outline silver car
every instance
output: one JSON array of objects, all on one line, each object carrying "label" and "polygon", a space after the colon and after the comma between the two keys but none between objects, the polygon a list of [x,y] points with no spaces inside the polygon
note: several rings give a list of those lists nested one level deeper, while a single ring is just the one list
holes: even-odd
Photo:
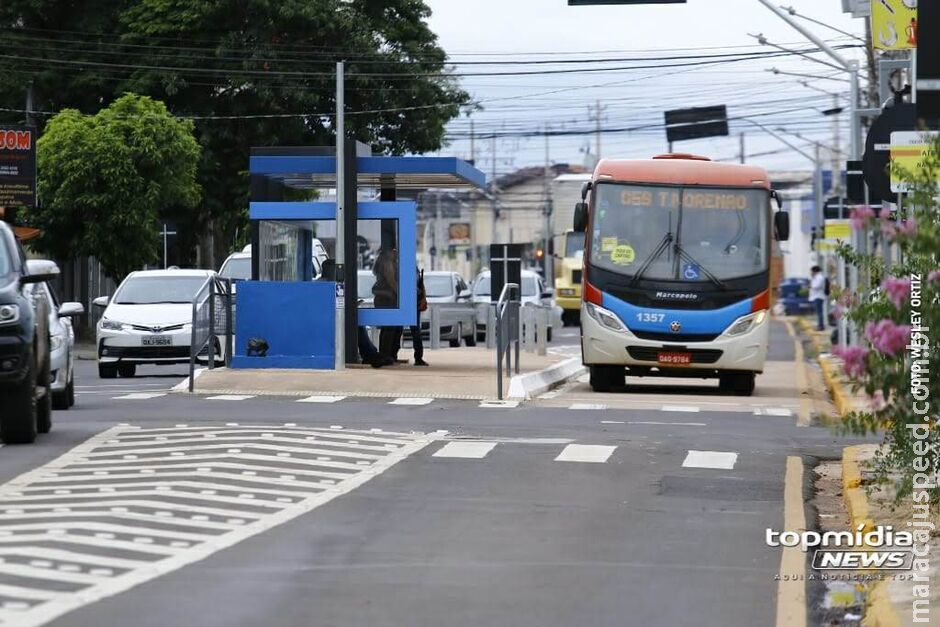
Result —
[{"label": "silver car", "polygon": [[424,281],[429,310],[421,314],[422,338],[430,338],[430,307],[437,307],[440,312],[440,338],[447,341],[451,347],[459,347],[462,339],[467,346],[476,346],[476,335],[475,331],[477,323],[476,312],[471,299],[472,294],[466,282],[458,273],[443,271],[433,271],[424,273]]},{"label": "silver car", "polygon": [[[63,410],[70,408],[75,402],[74,377],[74,357],[73,353],[75,337],[71,318],[85,313],[83,305],[77,302],[59,303],[53,289],[46,282],[27,285],[28,292],[39,298],[44,298],[48,301],[50,340],[50,372],[52,379],[52,404],[54,409]],[[55,262],[49,260],[33,259],[26,262],[30,274],[58,274],[59,270]]]}]

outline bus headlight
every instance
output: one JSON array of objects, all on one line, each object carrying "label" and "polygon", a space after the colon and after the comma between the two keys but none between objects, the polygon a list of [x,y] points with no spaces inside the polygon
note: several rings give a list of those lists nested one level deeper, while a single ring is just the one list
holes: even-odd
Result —
[{"label": "bus headlight", "polygon": [[743,334],[749,331],[763,322],[767,313],[766,309],[744,316],[735,321],[724,333],[724,335],[731,336],[735,336]]},{"label": "bus headlight", "polygon": [[618,332],[625,333],[628,331],[619,318],[611,312],[592,303],[585,303],[586,310],[590,317],[606,328]]}]

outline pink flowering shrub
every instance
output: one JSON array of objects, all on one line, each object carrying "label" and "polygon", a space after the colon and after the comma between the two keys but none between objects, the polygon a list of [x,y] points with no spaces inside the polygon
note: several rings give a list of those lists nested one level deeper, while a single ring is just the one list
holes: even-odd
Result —
[{"label": "pink flowering shrub", "polygon": [[865,335],[874,348],[885,355],[892,356],[899,354],[906,347],[911,331],[910,325],[898,325],[889,319],[884,319],[876,323],[868,322],[865,327]]},{"label": "pink flowering shrub", "polygon": [[910,295],[911,281],[909,278],[903,278],[889,277],[882,283],[882,287],[885,291],[889,300],[898,310],[902,309],[903,303],[906,302]]},{"label": "pink flowering shrub", "polygon": [[863,376],[867,371],[867,360],[869,352],[867,348],[856,346],[849,346],[847,347],[837,346],[833,348],[833,354],[843,360],[843,369],[846,375],[853,378],[858,378]]},{"label": "pink flowering shrub", "polygon": [[856,230],[861,230],[866,227],[871,220],[876,216],[875,212],[873,208],[868,206],[857,206],[852,209],[850,213],[850,220],[852,227]]}]

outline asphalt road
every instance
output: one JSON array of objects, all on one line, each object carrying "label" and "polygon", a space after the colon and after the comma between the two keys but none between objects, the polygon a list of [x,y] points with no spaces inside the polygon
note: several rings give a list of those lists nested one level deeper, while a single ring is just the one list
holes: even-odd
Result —
[{"label": "asphalt road", "polygon": [[[797,427],[795,417],[686,407],[610,406],[574,409],[562,403],[575,389],[562,390],[558,407],[533,402],[516,408],[481,408],[470,402],[436,401],[423,405],[398,405],[379,398],[315,404],[282,397],[217,400],[164,393],[186,370],[143,368],[135,379],[98,380],[93,362],[79,362],[76,407],[54,415],[55,429],[33,446],[0,448],[0,625],[112,626],[164,627],[168,625],[305,627],[402,626],[773,626],[780,552],[764,545],[764,530],[783,526],[783,479],[787,455],[835,457],[844,443],[824,428]],[[791,339],[778,329],[773,333],[774,356],[792,360]],[[569,329],[557,334],[556,346],[574,345],[577,336]],[[669,388],[654,392],[668,402]]]}]

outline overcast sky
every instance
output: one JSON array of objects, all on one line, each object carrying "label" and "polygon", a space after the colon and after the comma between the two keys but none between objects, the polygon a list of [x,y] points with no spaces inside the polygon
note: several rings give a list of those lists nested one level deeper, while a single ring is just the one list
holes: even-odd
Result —
[{"label": "overcast sky", "polygon": [[[476,164],[489,173],[492,166],[492,140],[484,136],[495,131],[498,173],[544,162],[545,141],[542,137],[504,137],[511,133],[526,135],[544,129],[579,132],[594,126],[589,110],[599,99],[603,108],[602,127],[613,129],[662,124],[664,109],[727,104],[730,117],[750,116],[771,128],[783,127],[831,145],[833,136],[832,120],[819,112],[832,106],[834,97],[799,85],[800,78],[773,75],[765,70],[775,67],[785,71],[845,78],[843,73],[799,57],[749,60],[745,62],[697,67],[663,68],[689,60],[643,62],[621,59],[771,51],[769,46],[760,46],[748,33],[763,33],[770,42],[796,47],[811,46],[803,37],[756,0],[688,0],[688,4],[602,7],[568,7],[566,0],[426,0],[433,12],[430,24],[454,62],[570,58],[617,58],[606,67],[641,65],[654,67],[626,71],[495,77],[463,77],[463,86],[485,109],[474,114]],[[784,151],[750,158],[750,162],[776,169],[809,169],[809,162],[747,121],[733,121],[731,131],[736,135],[744,131],[747,154]],[[667,149],[663,128],[645,128],[602,135],[602,156],[648,157]],[[842,13],[840,0],[783,0],[802,14],[860,36],[864,34],[864,22]],[[581,163],[587,145],[594,152],[594,134],[550,138],[550,159],[555,162]],[[675,150],[703,153],[714,158],[736,158],[739,148],[738,136],[678,143]],[[549,70],[605,66],[520,65],[456,65],[456,73]],[[464,117],[450,125],[452,143],[443,153],[470,157],[469,124]],[[857,43],[831,30],[800,20],[802,24],[835,45]],[[811,84],[827,92],[847,94],[848,82],[817,80]],[[848,115],[842,115],[843,149],[847,140]],[[847,58],[861,58],[862,50],[843,50]]]}]

